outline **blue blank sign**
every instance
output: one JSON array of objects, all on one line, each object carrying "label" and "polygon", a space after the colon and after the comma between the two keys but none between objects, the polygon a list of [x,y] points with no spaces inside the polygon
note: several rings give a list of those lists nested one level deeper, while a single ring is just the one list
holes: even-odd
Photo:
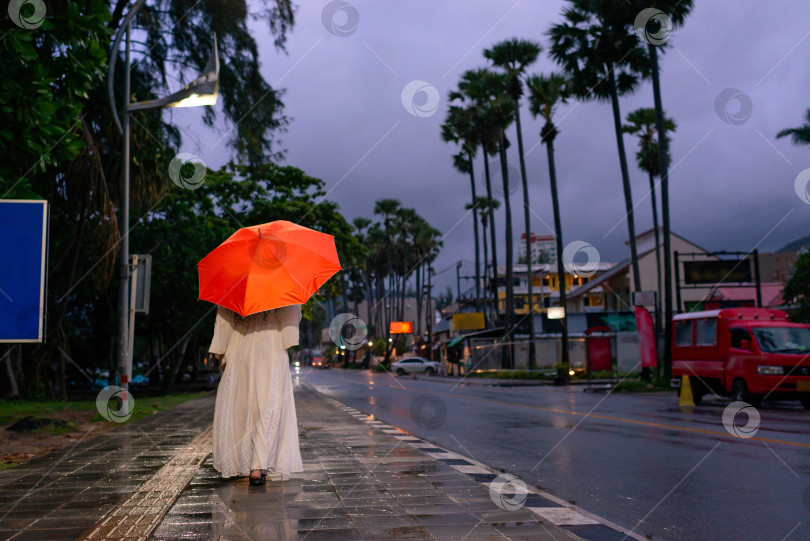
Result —
[{"label": "blue blank sign", "polygon": [[48,207],[46,201],[0,200],[0,342],[42,342],[44,333],[45,295],[45,283],[47,260]]}]

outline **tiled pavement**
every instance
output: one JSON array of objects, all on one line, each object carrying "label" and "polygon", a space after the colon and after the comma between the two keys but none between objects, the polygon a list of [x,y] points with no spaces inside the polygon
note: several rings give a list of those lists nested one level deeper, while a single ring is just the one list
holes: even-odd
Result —
[{"label": "tiled pavement", "polygon": [[75,446],[0,473],[0,539],[146,539],[150,531],[152,540],[186,539],[315,540],[416,538],[421,539],[570,539],[619,540],[624,536],[548,495],[509,493],[514,485],[499,485],[497,474],[471,460],[441,449],[319,394],[305,386],[297,386],[296,399],[304,472],[283,477],[271,474],[265,487],[250,487],[245,478],[222,479],[212,467],[210,456],[203,449],[215,398],[211,395],[91,438],[90,434]]}]

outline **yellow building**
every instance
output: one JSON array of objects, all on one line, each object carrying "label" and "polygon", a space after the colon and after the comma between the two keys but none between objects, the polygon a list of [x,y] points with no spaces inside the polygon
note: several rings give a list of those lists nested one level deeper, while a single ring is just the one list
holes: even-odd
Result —
[{"label": "yellow building", "polygon": [[[544,307],[559,305],[560,287],[556,265],[548,264],[534,264],[532,267],[534,312],[539,314],[545,311]],[[514,286],[513,293],[515,314],[522,315],[529,313],[528,290],[528,270],[526,265],[518,264],[513,267]],[[583,286],[611,269],[614,264],[600,262],[593,275],[588,277],[565,273],[565,292],[569,293]],[[498,295],[499,310],[505,311],[506,294],[505,285],[505,266],[498,266],[498,273],[499,280]],[[594,292],[587,297],[588,306],[601,307],[603,300],[601,292]]]}]

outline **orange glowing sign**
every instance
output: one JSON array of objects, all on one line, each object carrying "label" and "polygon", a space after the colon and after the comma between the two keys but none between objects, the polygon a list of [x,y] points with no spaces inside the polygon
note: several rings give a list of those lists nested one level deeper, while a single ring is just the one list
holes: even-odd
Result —
[{"label": "orange glowing sign", "polygon": [[389,329],[390,334],[413,334],[413,322],[403,322],[391,321]]}]

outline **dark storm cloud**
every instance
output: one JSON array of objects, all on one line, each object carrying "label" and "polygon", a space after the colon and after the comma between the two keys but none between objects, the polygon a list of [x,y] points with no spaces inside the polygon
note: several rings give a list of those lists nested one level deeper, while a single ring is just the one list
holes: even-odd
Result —
[{"label": "dark storm cloud", "polygon": [[[447,107],[446,97],[464,70],[485,65],[481,49],[512,36],[546,42],[545,30],[559,19],[563,2],[427,1],[389,2],[351,0],[359,20],[345,9],[334,14],[337,27],[352,29],[345,38],[329,32],[321,20],[326,1],[301,2],[286,56],[274,50],[261,22],[252,27],[261,45],[263,72],[271,83],[285,88],[286,112],[293,120],[283,140],[288,162],[327,182],[330,198],[338,202],[347,218],[371,215],[375,199],[393,197],[412,207],[446,235],[444,251],[434,266],[439,270],[460,260],[473,261],[471,219],[463,207],[470,200],[469,179],[453,170],[451,156],[457,149],[440,141],[439,128]],[[684,27],[676,30],[662,59],[663,106],[679,127],[672,140],[671,201],[673,231],[710,250],[773,250],[810,232],[810,207],[798,198],[793,187],[797,173],[810,166],[810,150],[774,138],[778,130],[799,125],[810,103],[808,70],[810,5],[801,1],[766,3],[749,0],[737,2],[699,2]],[[627,258],[627,228],[610,104],[570,102],[557,113],[561,133],[556,144],[564,241],[585,240],[598,248],[605,262]],[[524,123],[533,230],[546,235],[552,222],[545,149],[537,144],[540,124],[524,109]],[[414,79],[432,84],[442,97],[436,113],[423,119],[403,108],[401,92]],[[647,176],[634,166],[635,139],[626,135],[638,233],[652,226]],[[183,150],[198,154],[215,168],[230,157],[224,145],[210,149],[220,136],[209,133],[187,140]],[[621,98],[622,116],[639,107],[652,107],[652,87],[646,82],[635,95]],[[727,88],[739,89],[752,105],[749,118],[735,98],[717,112],[715,100]],[[512,195],[515,239],[523,229],[521,190]],[[175,122],[200,135],[195,112],[175,113]],[[556,68],[544,53],[531,71],[549,72]],[[484,193],[481,159],[476,163],[479,193]],[[503,207],[497,220],[503,262]],[[515,144],[509,153],[510,164],[518,166]],[[416,95],[416,106],[425,106],[425,94]],[[452,283],[449,272],[443,285]]]}]

